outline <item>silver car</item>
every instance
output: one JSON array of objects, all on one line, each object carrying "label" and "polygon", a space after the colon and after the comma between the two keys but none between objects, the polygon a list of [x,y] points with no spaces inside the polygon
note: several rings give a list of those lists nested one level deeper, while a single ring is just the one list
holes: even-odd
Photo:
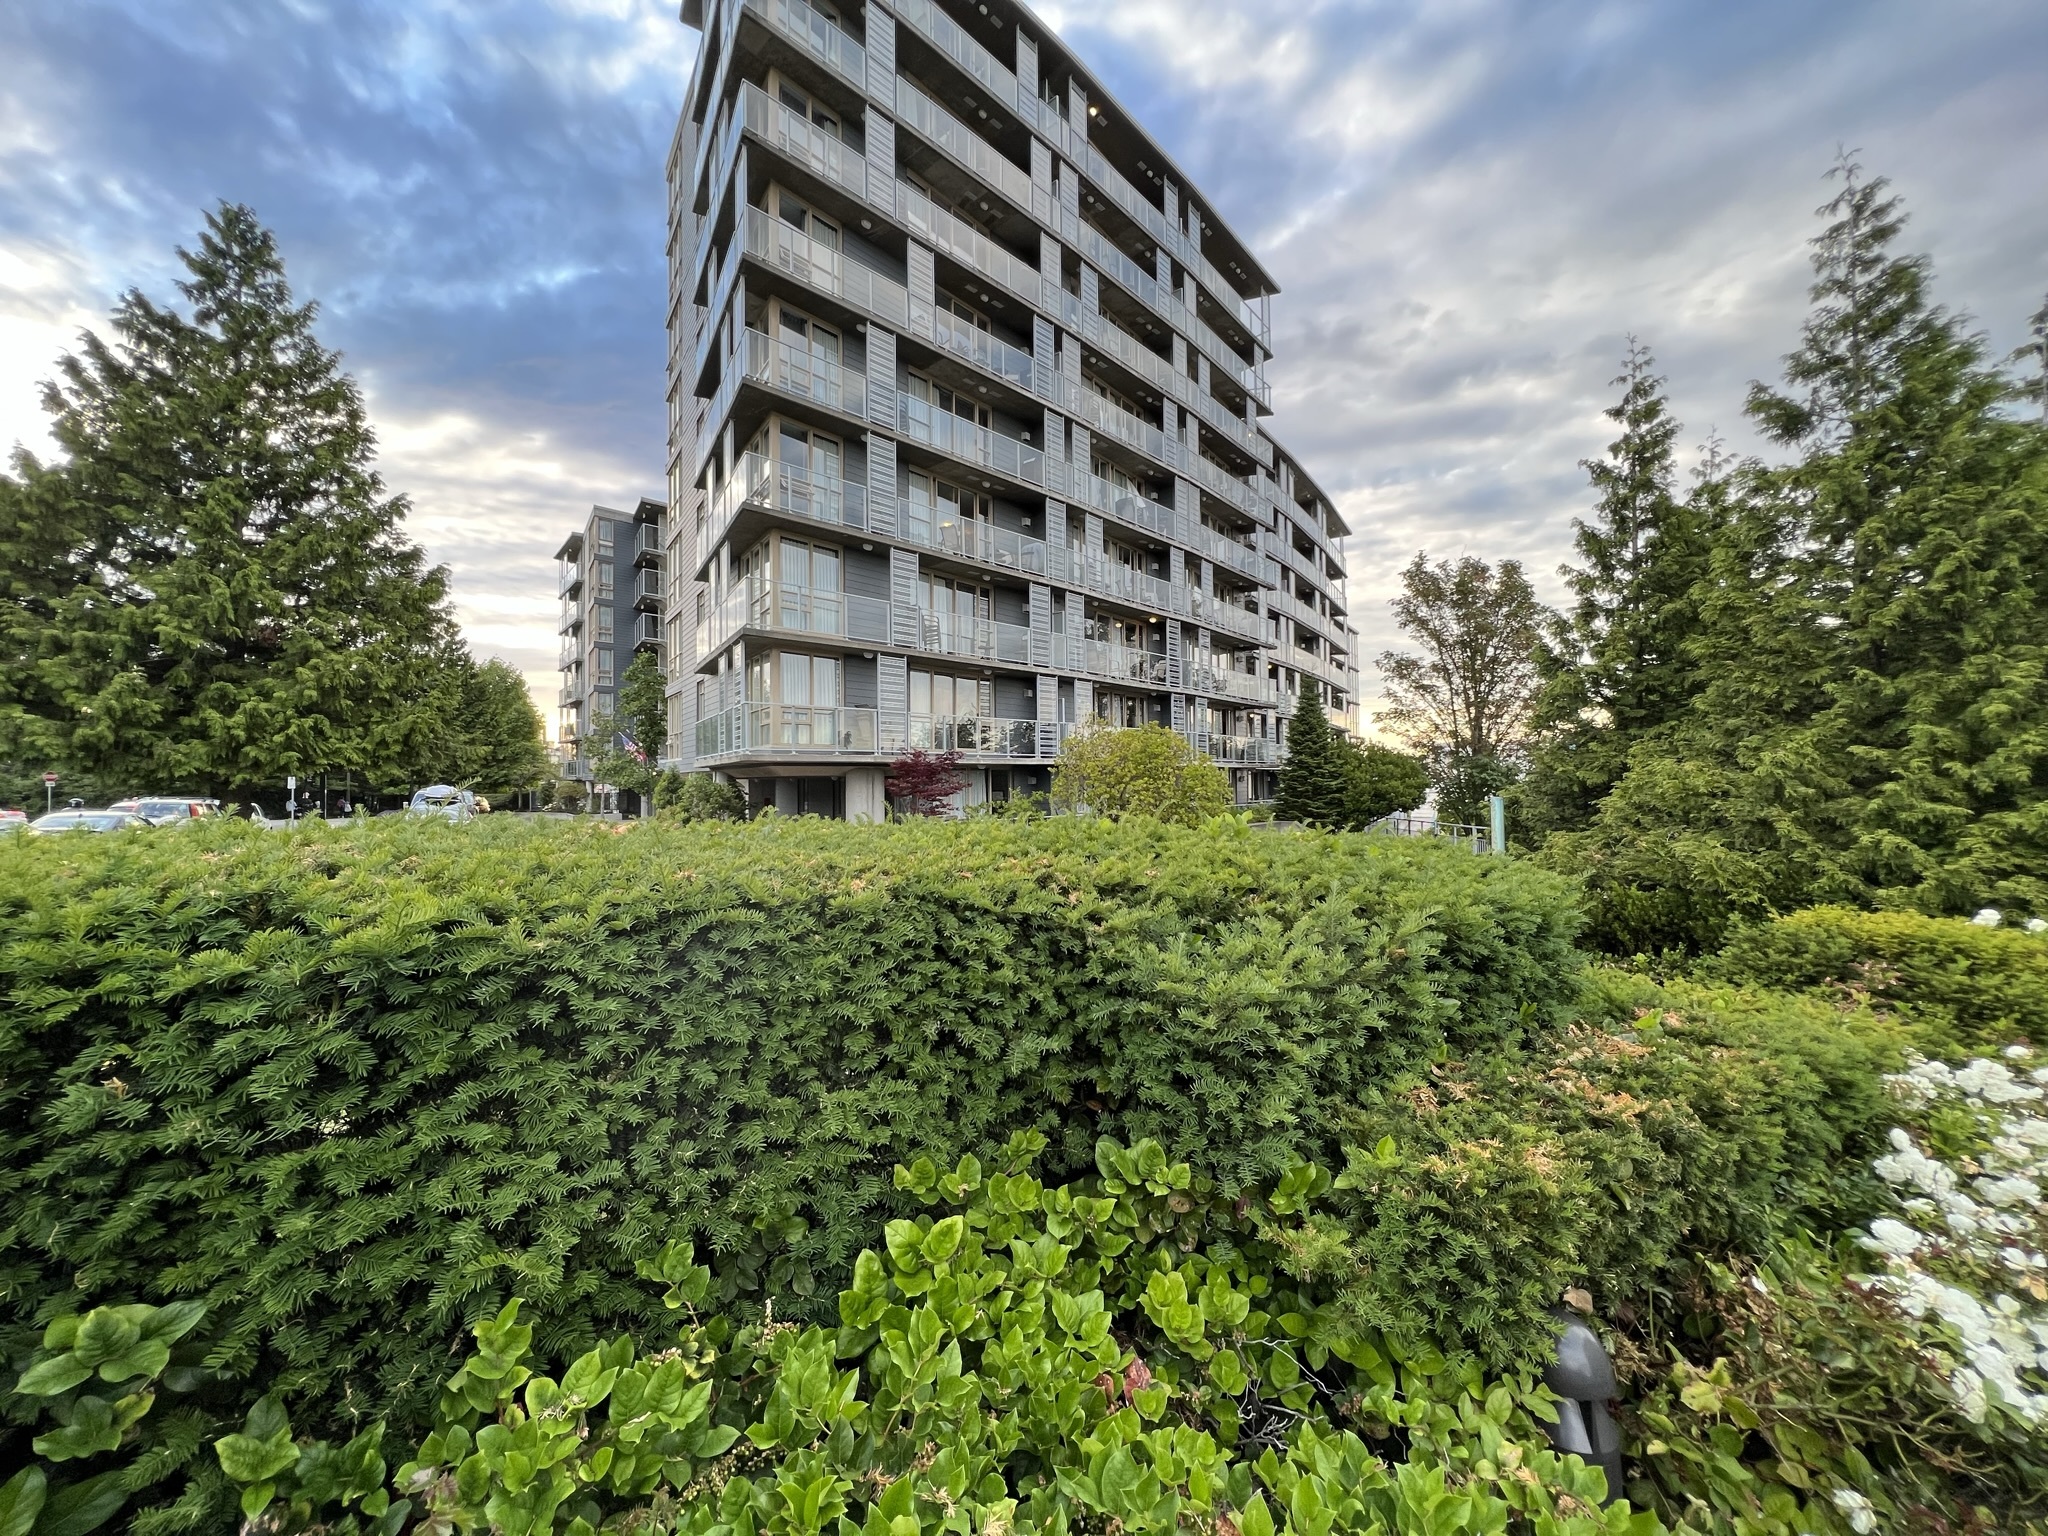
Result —
[{"label": "silver car", "polygon": [[100,833],[149,827],[150,823],[132,812],[109,810],[67,810],[48,814],[31,822],[27,830],[38,835],[72,831]]},{"label": "silver car", "polygon": [[444,785],[436,785],[417,790],[408,805],[406,814],[410,817],[435,818],[458,824],[470,821],[477,815],[476,797],[470,790]]}]

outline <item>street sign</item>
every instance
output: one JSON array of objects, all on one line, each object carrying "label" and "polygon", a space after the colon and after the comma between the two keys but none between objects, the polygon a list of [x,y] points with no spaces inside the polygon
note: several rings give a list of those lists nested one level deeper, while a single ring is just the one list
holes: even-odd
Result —
[{"label": "street sign", "polygon": [[296,775],[288,775],[287,782],[287,789],[296,792],[297,782]]},{"label": "street sign", "polygon": [[59,776],[53,772],[46,772],[42,777],[42,781],[47,785],[53,786],[59,782]]}]

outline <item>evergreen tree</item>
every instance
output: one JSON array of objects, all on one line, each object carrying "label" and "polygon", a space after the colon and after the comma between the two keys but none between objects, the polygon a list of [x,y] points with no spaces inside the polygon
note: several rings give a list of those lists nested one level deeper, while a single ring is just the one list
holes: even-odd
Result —
[{"label": "evergreen tree", "polygon": [[1698,667],[1688,649],[1699,622],[1695,587],[1707,575],[1713,531],[1722,515],[1724,473],[1718,444],[1709,443],[1692,495],[1674,493],[1673,443],[1678,432],[1650,351],[1630,336],[1622,373],[1613,381],[1624,393],[1607,414],[1622,430],[1603,459],[1583,461],[1596,494],[1593,519],[1575,521],[1575,546],[1583,564],[1561,568],[1577,600],[1536,653],[1543,684],[1534,711],[1531,771],[1520,795],[1520,813],[1536,833],[1582,826],[1624,771],[1629,753],[1643,736],[1682,717],[1700,686]]},{"label": "evergreen tree", "polygon": [[492,798],[534,787],[549,775],[550,766],[544,743],[544,723],[520,674],[502,660],[494,659],[480,666],[468,664],[455,713],[455,727],[463,762],[453,780]]},{"label": "evergreen tree", "polygon": [[1429,794],[1430,782],[1426,766],[1419,759],[1377,743],[1358,744],[1339,740],[1344,750],[1346,787],[1345,824],[1359,830],[1395,812],[1410,811],[1420,806]]},{"label": "evergreen tree", "polygon": [[1351,779],[1346,760],[1348,748],[1331,726],[1314,682],[1304,676],[1294,712],[1289,720],[1285,755],[1278,777],[1275,810],[1280,819],[1313,826],[1339,828],[1348,825]]},{"label": "evergreen tree", "polygon": [[357,387],[313,336],[314,306],[294,304],[273,238],[247,208],[225,205],[209,216],[197,250],[182,252],[189,317],[131,290],[112,315],[113,341],[89,333],[44,393],[62,460],[46,465],[22,451],[0,483],[0,756],[123,780],[140,790],[190,788],[226,795],[236,787],[343,769],[370,781],[401,779],[446,729],[420,687],[451,631],[444,577],[403,534],[404,499],[387,495],[371,464],[374,443]]},{"label": "evergreen tree", "polygon": [[2011,360],[2022,365],[2026,370],[2020,385],[2020,394],[2038,404],[2044,424],[2048,424],[2048,298],[2044,298],[2043,304],[2030,319],[2029,341],[2013,352]]},{"label": "evergreen tree", "polygon": [[2048,908],[2048,428],[2014,415],[2015,384],[1987,363],[1983,339],[1928,298],[1928,262],[1894,251],[1904,216],[1884,184],[1845,160],[1815,248],[1814,304],[1781,388],[1753,385],[1748,408],[1763,432],[1798,455],[1784,467],[1744,471],[1701,587],[1698,657],[1705,682],[1688,720],[1654,751],[1641,748],[1586,839],[1561,839],[1554,856],[1577,870],[1627,870],[1625,885],[1594,903],[1641,913],[1667,910],[1682,892],[1691,942],[1710,942],[1715,921],[1698,892],[1724,889],[1729,911],[1840,900],[1962,912],[1987,903],[2024,911]]}]

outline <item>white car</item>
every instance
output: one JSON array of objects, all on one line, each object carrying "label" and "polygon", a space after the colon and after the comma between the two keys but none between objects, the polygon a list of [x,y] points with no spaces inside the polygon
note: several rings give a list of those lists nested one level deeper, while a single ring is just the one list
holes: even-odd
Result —
[{"label": "white car", "polygon": [[476,798],[471,791],[444,785],[436,785],[417,790],[408,805],[406,814],[410,817],[426,817],[442,819],[457,824],[470,821],[477,815]]},{"label": "white car", "polygon": [[109,810],[131,812],[153,825],[162,825],[219,815],[219,802],[211,799],[164,796],[145,796],[116,801]]}]

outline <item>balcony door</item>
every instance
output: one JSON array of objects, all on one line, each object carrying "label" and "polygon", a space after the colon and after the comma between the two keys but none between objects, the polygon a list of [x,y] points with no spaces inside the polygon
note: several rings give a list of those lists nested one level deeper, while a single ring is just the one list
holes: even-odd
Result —
[{"label": "balcony door", "polygon": [[836,408],[841,406],[839,381],[842,364],[842,340],[838,330],[784,304],[777,303],[775,382],[777,386]]},{"label": "balcony door", "polygon": [[779,567],[778,596],[778,623],[780,628],[835,635],[844,633],[844,600],[842,596],[842,556],[836,547],[778,534],[776,541]]},{"label": "balcony door", "polygon": [[839,438],[817,432],[793,421],[781,421],[777,436],[780,488],[779,505],[797,515],[834,523],[843,521],[841,510],[843,450]]}]

